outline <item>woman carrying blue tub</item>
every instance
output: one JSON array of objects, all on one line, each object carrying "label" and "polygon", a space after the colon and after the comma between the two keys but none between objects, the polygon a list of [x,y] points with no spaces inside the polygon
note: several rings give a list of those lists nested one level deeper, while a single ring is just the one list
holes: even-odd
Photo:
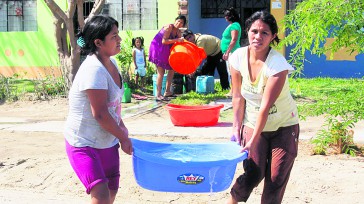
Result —
[{"label": "woman carrying blue tub", "polygon": [[230,192],[231,196],[228,200],[227,204],[234,204],[242,201],[246,202],[254,188],[264,179],[264,186],[261,201],[262,204],[270,203],[274,204],[281,203],[294,161],[297,155],[298,142],[299,136],[299,124],[297,108],[295,103],[290,93],[288,81],[288,74],[294,70],[282,55],[273,49],[270,45],[280,41],[277,35],[278,31],[278,27],[276,21],[272,15],[266,11],[258,11],[245,21],[245,27],[248,35],[249,45],[245,47],[238,48],[229,58],[229,63],[231,71],[233,93],[232,98],[234,116],[233,123],[233,136],[236,141],[243,146],[242,151],[249,151],[248,159],[244,160],[243,164],[245,173],[238,177]]},{"label": "woman carrying blue tub", "polygon": [[118,22],[111,17],[103,15],[95,15],[88,20],[83,28],[78,35],[77,43],[81,49],[87,56],[81,65],[76,75],[69,93],[69,111],[64,132],[66,150],[69,161],[75,173],[84,186],[87,194],[91,196],[91,203],[114,203],[119,188],[120,172],[120,167],[119,146],[125,154],[131,155],[133,150],[131,141],[129,137],[129,133],[121,117],[121,103],[124,90],[123,81],[116,62],[112,57],[120,52],[120,47],[121,39],[119,35]]}]

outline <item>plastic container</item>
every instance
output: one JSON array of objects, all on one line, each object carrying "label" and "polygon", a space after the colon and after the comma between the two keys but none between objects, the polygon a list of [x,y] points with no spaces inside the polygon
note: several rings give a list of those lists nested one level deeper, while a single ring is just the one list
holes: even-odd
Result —
[{"label": "plastic container", "polygon": [[129,88],[127,83],[124,83],[124,93],[122,99],[122,103],[130,103],[131,101],[131,89]]},{"label": "plastic container", "polygon": [[214,91],[214,78],[213,76],[201,75],[203,76],[198,76],[196,79],[196,93],[206,94],[215,92]]},{"label": "plastic container", "polygon": [[206,54],[203,48],[199,47],[192,43],[187,41],[183,41],[185,42],[177,42],[172,45],[171,50],[169,58],[169,63],[172,68],[177,72],[184,75],[193,73],[198,67],[201,63],[206,57]]},{"label": "plastic container", "polygon": [[[153,82],[153,94],[156,98],[157,94],[157,74],[153,74],[152,78]],[[167,74],[164,74],[163,80],[162,81],[162,85],[161,94],[163,95],[165,91],[166,88]]]},{"label": "plastic container", "polygon": [[185,143],[162,143],[132,139],[133,147],[133,167],[135,180],[140,186],[146,189],[155,191],[172,192],[201,192],[219,192],[225,190],[230,186],[236,170],[237,163],[242,161],[248,157],[247,152],[240,153],[242,147],[233,142],[221,143],[191,144]]},{"label": "plastic container", "polygon": [[219,117],[220,113],[220,109],[224,107],[224,105],[223,104],[213,105],[196,105],[192,106],[184,105],[168,104],[164,107],[169,111],[170,118],[172,123],[176,126],[213,126],[217,124],[218,122]]}]

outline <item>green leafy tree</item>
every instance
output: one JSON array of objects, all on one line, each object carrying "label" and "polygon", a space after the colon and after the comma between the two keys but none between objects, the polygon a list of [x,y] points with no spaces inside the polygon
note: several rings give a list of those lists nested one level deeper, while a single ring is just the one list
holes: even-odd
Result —
[{"label": "green leafy tree", "polygon": [[[314,54],[319,56],[330,52],[331,56],[344,47],[350,54],[354,52],[359,53],[364,53],[364,0],[305,0],[297,4],[296,8],[290,11],[284,18],[284,29],[287,33],[287,37],[283,40],[281,45],[292,46],[290,53],[290,61],[297,69],[296,76],[302,73],[306,53]],[[345,152],[355,156],[355,150],[353,146],[352,134],[349,134],[357,121],[363,119],[361,93],[353,94],[351,98],[344,92],[330,93],[335,96],[329,102],[328,100],[306,105],[306,109],[314,105],[317,115],[325,114],[326,118],[325,129],[321,130],[317,137],[312,141],[316,145],[315,153],[324,155],[329,147],[335,147],[338,153]],[[328,38],[334,39],[332,43],[326,43]]]},{"label": "green leafy tree", "polygon": [[[297,73],[300,74],[302,70],[306,52],[310,52],[312,54],[320,55],[330,51],[332,56],[333,54],[342,48],[347,48],[349,52],[353,52],[364,53],[364,0],[305,0],[302,2],[297,4],[296,8],[288,12],[284,19],[284,29],[287,33],[287,37],[283,39],[282,44],[287,46],[292,45],[293,47],[290,53],[290,61],[297,69]],[[327,38],[333,38],[334,40],[332,44],[324,46]]]}]

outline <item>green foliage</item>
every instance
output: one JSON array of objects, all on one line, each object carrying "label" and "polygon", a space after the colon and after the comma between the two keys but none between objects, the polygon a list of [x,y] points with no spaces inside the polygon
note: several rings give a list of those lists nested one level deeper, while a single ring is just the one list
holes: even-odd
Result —
[{"label": "green foliage", "polygon": [[[330,51],[332,55],[339,50],[344,47],[349,49],[350,53],[356,51],[359,53],[364,53],[364,0],[305,0],[304,2],[298,3],[296,9],[290,11],[284,18],[284,26],[283,30],[288,32],[287,37],[283,39],[281,45],[294,45],[290,53],[290,61],[297,69],[297,73],[300,74],[302,70],[306,52],[310,52],[312,54],[320,55]],[[328,46],[324,46],[327,38],[334,38],[334,42]]]},{"label": "green foliage", "polygon": [[224,96],[230,91],[228,90],[222,90],[220,83],[215,83],[215,87],[214,88],[215,92],[214,93],[204,94],[197,93],[193,91],[187,93],[180,96],[175,99],[174,99],[170,102],[174,104],[189,105],[199,105],[208,104],[218,99],[226,99],[227,97],[228,96]]},{"label": "green foliage", "polygon": [[13,102],[19,100],[22,96],[29,95],[29,94],[34,95],[36,100],[40,100],[47,99],[57,96],[65,97],[66,93],[66,86],[63,78],[48,76],[46,78],[37,80],[22,79],[18,74],[13,75],[15,76],[9,77],[0,76],[0,101],[8,101]]},{"label": "green foliage", "polygon": [[122,38],[121,49],[120,53],[115,56],[119,63],[120,67],[121,73],[123,77],[124,82],[128,83],[129,87],[130,86],[130,82],[132,79],[131,72],[132,74],[131,65],[133,63],[132,50],[132,40],[133,36],[132,31],[128,30],[126,32],[126,37]]},{"label": "green foliage", "polygon": [[2,75],[0,75],[0,101],[3,102],[7,100],[10,101],[14,101],[18,100],[19,96],[19,94],[17,90],[17,87],[14,82],[15,82],[15,77],[5,77]]},{"label": "green foliage", "polygon": [[337,154],[345,153],[354,156],[356,155],[356,151],[353,139],[353,131],[351,130],[354,126],[354,121],[350,120],[342,122],[338,119],[334,118],[329,114],[324,125],[328,129],[323,129],[319,131],[318,135],[312,141],[313,144],[315,144],[314,151],[315,154],[325,155],[328,150],[328,148],[332,148]]},{"label": "green foliage", "polygon": [[36,99],[40,100],[43,99],[47,99],[51,98],[55,96],[65,96],[67,88],[64,79],[61,77],[57,77],[47,76],[46,78],[38,80],[33,80],[34,86],[34,92],[36,96]]},{"label": "green foliage", "polygon": [[303,119],[309,116],[314,116],[325,115],[325,123],[323,128],[312,142],[315,144],[314,152],[317,154],[325,154],[330,149],[334,149],[336,153],[347,153],[353,155],[355,154],[355,147],[353,144],[351,130],[358,121],[364,119],[364,101],[362,100],[364,97],[364,80],[356,79],[343,79],[321,78],[316,78],[312,79],[290,79],[290,86],[292,89],[292,93],[298,103],[298,107],[301,119]]}]

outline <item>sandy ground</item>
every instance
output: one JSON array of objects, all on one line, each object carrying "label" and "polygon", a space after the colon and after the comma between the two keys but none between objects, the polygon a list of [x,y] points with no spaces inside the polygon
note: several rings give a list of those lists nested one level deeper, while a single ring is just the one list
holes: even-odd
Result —
[{"label": "sandy ground", "polygon": [[[18,131],[5,131],[0,128],[0,203],[89,203],[89,196],[84,192],[84,188],[69,165],[64,149],[64,140],[61,133]],[[313,203],[350,204],[363,203],[364,197],[364,157],[351,157],[346,155],[312,156],[310,152],[310,143],[306,140],[301,140],[299,144],[299,153],[292,171],[283,202],[289,204]],[[161,203],[182,204],[190,203],[195,204],[224,204],[229,194],[229,188],[224,192],[195,194],[189,193],[177,193],[155,192],[141,188],[134,180],[131,156],[125,155],[121,150],[121,185],[115,203],[136,204],[145,203],[157,204]],[[20,102],[13,104],[6,104],[0,105],[0,117],[8,116],[25,118],[29,120],[37,121],[64,120],[67,113],[67,103],[65,99],[46,102]],[[132,135],[132,137],[148,140],[161,141],[205,142],[207,138],[181,138],[175,137]],[[156,117],[164,117],[168,121],[168,113],[163,109],[159,109],[157,114],[146,114],[142,116],[125,119],[126,124],[131,120],[139,120],[144,123]],[[260,197],[262,189],[262,183],[253,192],[247,203],[260,203]],[[221,142],[226,141],[226,138],[215,138],[211,137],[208,141]],[[235,177],[243,172],[241,163],[238,163]],[[318,131],[310,127],[301,127],[312,132]]]}]

